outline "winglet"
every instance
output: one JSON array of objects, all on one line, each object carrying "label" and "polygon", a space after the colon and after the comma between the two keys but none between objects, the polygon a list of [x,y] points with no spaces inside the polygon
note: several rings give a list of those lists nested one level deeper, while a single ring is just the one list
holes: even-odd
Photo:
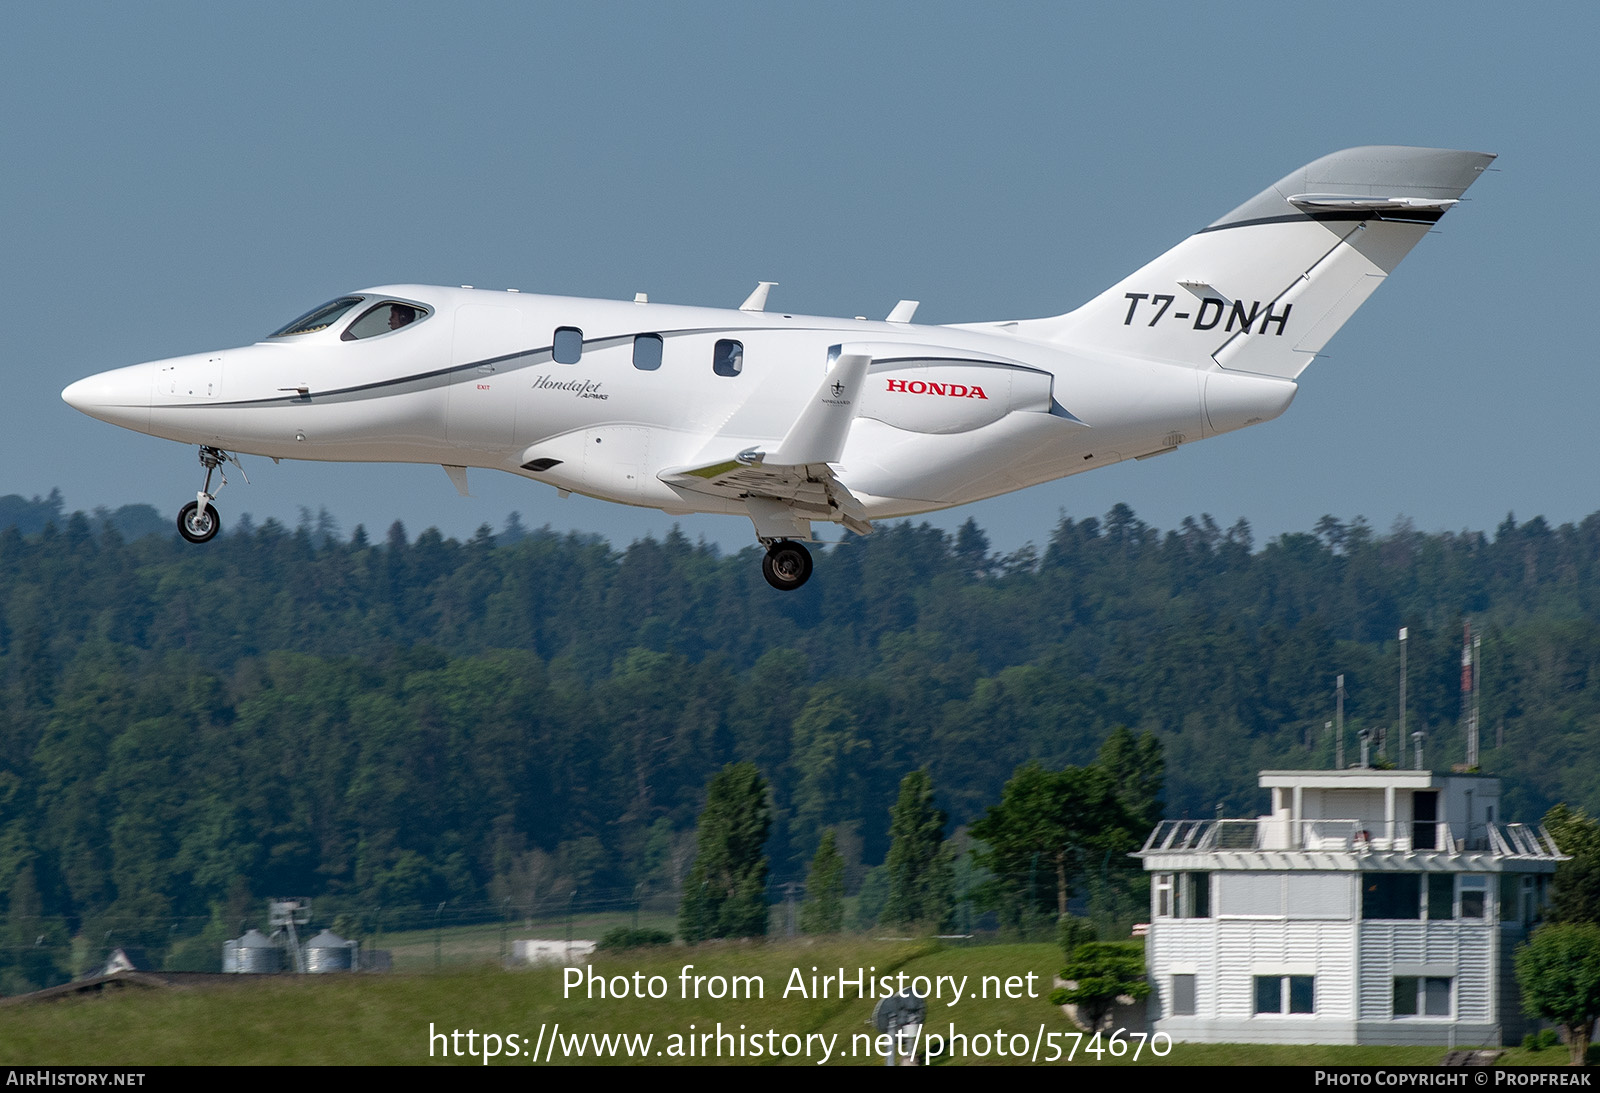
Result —
[{"label": "winglet", "polygon": [[769,464],[792,465],[835,462],[840,458],[851,424],[854,420],[872,356],[865,353],[842,353],[837,345],[829,353],[836,361],[819,387],[793,424],[776,450],[766,459]]},{"label": "winglet", "polygon": [[779,283],[761,281],[740,306],[739,310],[746,312],[760,312],[764,311],[770,289]]},{"label": "winglet", "polygon": [[908,300],[900,300],[886,318],[886,322],[905,323],[910,323],[919,305],[920,301]]}]

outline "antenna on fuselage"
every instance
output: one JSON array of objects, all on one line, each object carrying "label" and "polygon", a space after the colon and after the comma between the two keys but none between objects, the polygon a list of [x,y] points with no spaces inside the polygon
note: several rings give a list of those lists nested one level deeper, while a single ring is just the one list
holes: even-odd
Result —
[{"label": "antenna on fuselage", "polygon": [[761,281],[741,305],[739,310],[747,312],[760,312],[764,311],[770,289],[779,283]]}]

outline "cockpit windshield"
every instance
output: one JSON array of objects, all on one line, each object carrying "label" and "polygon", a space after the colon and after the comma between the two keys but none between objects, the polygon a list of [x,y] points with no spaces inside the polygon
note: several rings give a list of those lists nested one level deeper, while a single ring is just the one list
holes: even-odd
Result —
[{"label": "cockpit windshield", "polygon": [[302,316],[271,334],[268,338],[278,338],[311,333],[326,329],[347,312],[364,301],[362,296],[348,296],[340,298],[318,307]]},{"label": "cockpit windshield", "polygon": [[429,313],[428,309],[419,305],[388,300],[370,309],[354,322],[341,335],[342,340],[349,341],[362,339],[390,333],[426,318]]}]

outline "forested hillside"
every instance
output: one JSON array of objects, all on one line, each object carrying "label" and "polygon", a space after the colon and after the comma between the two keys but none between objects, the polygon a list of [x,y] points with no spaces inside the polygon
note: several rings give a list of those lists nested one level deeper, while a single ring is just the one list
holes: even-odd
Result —
[{"label": "forested hillside", "polygon": [[1492,533],[1428,534],[1324,518],[1314,530],[1257,545],[1243,520],[1225,530],[1203,516],[1163,533],[1127,510],[1039,527],[1041,547],[998,558],[971,521],[955,536],[905,522],[826,552],[808,586],[785,596],[764,584],[754,549],[729,558],[678,533],[616,549],[596,539],[509,526],[459,543],[432,531],[341,534],[326,515],[292,529],[267,521],[194,548],[170,532],[133,538],[155,518],[148,508],[63,516],[58,499],[0,499],[13,525],[0,535],[0,911],[61,916],[71,929],[192,917],[237,927],[238,909],[271,894],[322,896],[353,908],[471,900],[522,907],[555,894],[668,892],[685,875],[707,777],[731,760],[752,760],[773,786],[773,878],[797,880],[830,825],[852,870],[882,861],[900,778],[923,766],[953,827],[980,817],[1019,764],[1087,764],[1114,725],[1155,732],[1166,749],[1167,815],[1255,815],[1263,803],[1254,778],[1259,768],[1331,764],[1334,674],[1346,675],[1350,729],[1391,724],[1397,715],[1398,627],[1411,627],[1409,722],[1428,731],[1427,762],[1438,770],[1460,760],[1459,645],[1464,615],[1483,636],[1483,768],[1508,777],[1507,817],[1535,820],[1558,799],[1600,811],[1600,692],[1587,687],[1600,662],[1600,514],[1561,528],[1509,519]]}]

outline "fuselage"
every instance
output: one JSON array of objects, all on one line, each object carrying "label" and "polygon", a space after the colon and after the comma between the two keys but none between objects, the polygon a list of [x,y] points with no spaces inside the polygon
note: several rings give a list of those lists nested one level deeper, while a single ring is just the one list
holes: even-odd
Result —
[{"label": "fuselage", "polygon": [[84,379],[62,393],[67,402],[101,420],[183,443],[281,459],[410,462],[502,470],[569,491],[672,512],[745,512],[740,499],[713,496],[662,481],[663,472],[777,446],[843,347],[873,359],[836,473],[873,518],[911,514],[961,504],[1126,459],[1142,457],[1278,415],[1294,396],[1294,382],[1031,340],[1004,323],[951,327],[411,285],[390,285],[349,294],[349,306],[324,325],[313,322],[249,346],[134,365]]},{"label": "fuselage", "polygon": [[872,520],[951,507],[1128,459],[1143,458],[1280,415],[1295,397],[1297,376],[1495,158],[1462,150],[1378,146],[1345,149],[1304,165],[1070,312],[1038,318],[952,326],[913,326],[914,303],[903,300],[883,323],[766,312],[766,281],[736,311],[401,284],[361,290],[316,308],[254,345],[121,368],[72,384],[62,396],[85,414],[198,447],[205,482],[177,517],[180,536],[201,544],[219,533],[212,478],[240,453],[308,460],[438,463],[464,493],[467,467],[503,470],[568,491],[673,513],[718,512],[748,515],[766,552],[762,574],[775,588],[792,592],[808,580],[816,520],[867,534]]}]

